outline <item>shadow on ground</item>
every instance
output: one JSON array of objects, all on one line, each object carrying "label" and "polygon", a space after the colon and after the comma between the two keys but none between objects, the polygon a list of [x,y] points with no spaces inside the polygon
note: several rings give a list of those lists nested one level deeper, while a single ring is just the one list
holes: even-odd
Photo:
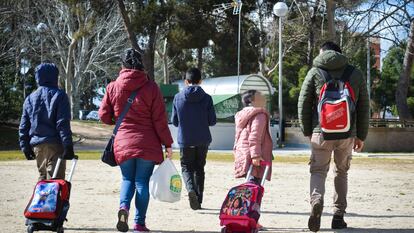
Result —
[{"label": "shadow on ground", "polygon": [[[372,215],[360,213],[346,213],[345,217],[351,217],[370,218],[414,218],[414,215]],[[309,213],[305,212],[291,212],[285,211],[287,212],[279,211],[263,211],[260,213],[265,214],[284,215],[304,216],[309,216]],[[331,213],[323,213],[324,216],[333,216],[333,214]]]}]

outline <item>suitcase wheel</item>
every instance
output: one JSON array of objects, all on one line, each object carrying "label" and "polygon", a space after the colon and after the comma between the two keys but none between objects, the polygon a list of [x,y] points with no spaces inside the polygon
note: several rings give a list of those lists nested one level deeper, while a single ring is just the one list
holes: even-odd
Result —
[{"label": "suitcase wheel", "polygon": [[64,233],[64,229],[63,226],[57,228],[57,233]]},{"label": "suitcase wheel", "polygon": [[34,226],[30,224],[29,226],[28,224],[27,231],[29,233],[33,233],[34,231]]}]

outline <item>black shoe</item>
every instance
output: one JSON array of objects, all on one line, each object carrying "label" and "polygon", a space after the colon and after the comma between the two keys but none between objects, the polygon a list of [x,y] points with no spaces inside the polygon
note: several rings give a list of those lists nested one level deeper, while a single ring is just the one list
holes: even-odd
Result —
[{"label": "black shoe", "polygon": [[347,224],[344,220],[343,216],[338,215],[334,215],[332,221],[331,228],[334,229],[343,229],[347,228]]},{"label": "black shoe", "polygon": [[320,230],[321,214],[322,216],[323,205],[319,202],[318,202],[313,205],[311,214],[308,221],[308,227],[310,231],[315,232],[319,231]]},{"label": "black shoe", "polygon": [[129,230],[128,223],[128,216],[129,214],[127,210],[125,209],[120,209],[118,212],[118,222],[116,226],[118,231],[123,232],[127,232]]},{"label": "black shoe", "polygon": [[200,203],[199,203],[197,195],[195,191],[191,191],[188,193],[190,206],[193,210],[197,210],[201,208]]}]

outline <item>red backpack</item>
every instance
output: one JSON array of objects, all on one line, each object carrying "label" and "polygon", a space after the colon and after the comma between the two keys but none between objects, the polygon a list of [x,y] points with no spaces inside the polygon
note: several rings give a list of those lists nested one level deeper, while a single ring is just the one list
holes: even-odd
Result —
[{"label": "red backpack", "polygon": [[355,104],[355,97],[354,92],[349,82],[349,78],[354,70],[353,66],[348,65],[344,71],[342,77],[339,79],[333,79],[327,71],[319,68],[317,69],[326,82],[321,89],[319,97],[318,109],[318,114],[321,131],[325,140],[333,140],[349,138],[351,136],[352,126],[354,122]]}]

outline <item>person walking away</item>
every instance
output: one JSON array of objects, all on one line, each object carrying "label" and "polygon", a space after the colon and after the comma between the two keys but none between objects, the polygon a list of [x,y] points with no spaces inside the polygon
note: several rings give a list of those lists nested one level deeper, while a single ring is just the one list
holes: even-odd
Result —
[{"label": "person walking away", "polygon": [[155,164],[159,164],[164,160],[163,155],[162,144],[165,148],[168,158],[172,158],[172,151],[171,146],[173,142],[167,121],[167,114],[165,108],[163,97],[159,88],[155,82],[149,79],[144,70],[140,53],[133,49],[127,49],[121,57],[122,63],[122,68],[117,79],[106,86],[106,91],[99,110],[99,116],[102,122],[109,125],[114,125],[124,108],[130,96],[134,91],[138,91],[137,95],[133,100],[129,110],[122,122],[114,141],[114,153],[116,162],[119,164],[122,176],[122,180],[120,192],[120,201],[118,215],[118,222],[116,226],[118,231],[125,232],[129,231],[128,220],[130,205],[135,194],[135,205],[136,211],[134,219],[134,233],[150,231],[146,226],[146,214],[149,202],[149,180]]},{"label": "person walking away", "polygon": [[[272,151],[273,145],[269,125],[270,115],[265,108],[266,104],[266,98],[262,93],[256,90],[248,90],[242,94],[242,103],[244,108],[235,114],[235,139],[233,151],[235,162],[235,177],[238,178],[245,177],[251,164],[253,164],[252,176],[250,181],[260,184],[260,181],[263,177],[265,167],[260,166],[260,161],[271,162],[273,158]],[[272,172],[271,166],[266,179],[270,181]],[[258,229],[262,228],[262,226],[258,224]]]},{"label": "person walking away", "polygon": [[180,147],[180,159],[183,177],[188,192],[190,207],[194,210],[201,209],[201,205],[203,201],[203,197],[205,178],[205,173],[204,168],[206,164],[206,159],[209,145],[212,139],[209,127],[216,125],[216,116],[211,96],[204,92],[201,86],[201,71],[196,68],[191,68],[186,72],[185,81],[186,87],[181,91],[175,95],[173,102],[172,122],[178,129],[178,133],[177,140]]},{"label": "person walking away", "polygon": [[[74,159],[74,154],[71,127],[70,126],[71,115],[69,102],[67,94],[62,90],[58,88],[58,80],[59,70],[55,64],[46,62],[37,66],[35,70],[35,78],[38,86],[37,90],[30,94],[24,101],[22,114],[19,127],[19,141],[20,147],[25,156],[29,160],[36,160],[39,176],[39,181],[52,178],[55,166],[59,157],[67,160]],[[65,161],[62,161],[57,174],[57,178],[64,179],[66,165]]]},{"label": "person walking away", "polygon": [[[311,175],[310,182],[310,196],[311,212],[308,222],[309,229],[314,232],[319,231],[320,227],[320,221],[324,204],[325,182],[331,159],[332,151],[335,165],[334,170],[335,177],[334,182],[335,191],[334,196],[334,213],[331,225],[331,229],[340,229],[347,228],[347,224],[344,220],[344,215],[347,207],[348,173],[352,157],[352,150],[361,151],[368,133],[369,117],[369,103],[365,79],[360,71],[355,67],[348,64],[348,59],[343,55],[339,46],[332,42],[326,42],[321,46],[320,53],[313,62],[313,68],[308,72],[301,89],[298,104],[298,112],[300,124],[304,136],[309,138],[311,147],[310,170]],[[335,92],[340,101],[333,101]],[[344,106],[332,112],[328,112],[338,107]],[[332,124],[341,121],[345,124]]]}]

